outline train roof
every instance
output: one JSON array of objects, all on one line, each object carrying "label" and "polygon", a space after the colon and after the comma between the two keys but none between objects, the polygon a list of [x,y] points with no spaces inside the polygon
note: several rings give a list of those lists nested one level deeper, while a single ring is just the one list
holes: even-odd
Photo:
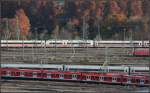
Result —
[{"label": "train roof", "polygon": [[47,64],[48,65],[44,64],[45,65],[41,64],[1,64],[1,67],[4,68],[9,68],[7,67],[12,68],[58,68],[62,67],[62,65],[58,65],[52,64],[51,65]]}]

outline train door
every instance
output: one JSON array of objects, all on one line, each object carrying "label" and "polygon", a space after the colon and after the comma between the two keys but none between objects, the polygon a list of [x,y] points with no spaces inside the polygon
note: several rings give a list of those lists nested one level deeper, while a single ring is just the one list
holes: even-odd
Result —
[{"label": "train door", "polygon": [[47,74],[47,78],[50,79],[51,79],[51,74]]},{"label": "train door", "polygon": [[11,76],[11,71],[7,71],[6,77],[7,76]]},{"label": "train door", "polygon": [[124,73],[128,73],[129,71],[128,67],[125,67],[124,69]]},{"label": "train door", "polygon": [[37,78],[37,73],[35,72],[32,73],[33,78]]},{"label": "train door", "polygon": [[77,80],[77,75],[75,74],[73,74],[72,77],[73,80]]},{"label": "train door", "polygon": [[127,84],[131,84],[131,78],[128,78],[127,80]]},{"label": "train door", "polygon": [[20,77],[24,77],[24,72],[20,72]]},{"label": "train door", "polygon": [[59,67],[58,66],[58,71],[60,71],[64,68]]},{"label": "train door", "polygon": [[67,44],[69,42],[65,41],[62,41],[62,47],[68,47]]},{"label": "train door", "polygon": [[140,79],[140,85],[144,85],[145,81],[146,80]]},{"label": "train door", "polygon": [[60,74],[59,77],[60,79],[64,79],[64,74]]},{"label": "train door", "polygon": [[116,77],[112,77],[112,82],[115,83],[117,82],[117,78]]},{"label": "train door", "polygon": [[90,81],[91,80],[91,76],[86,76],[86,80]]},{"label": "train door", "polygon": [[104,77],[102,76],[103,77],[99,77],[99,79],[101,82],[104,81]]},{"label": "train door", "polygon": [[94,45],[95,47],[99,47],[99,45],[98,41],[93,42],[96,43]]},{"label": "train door", "polygon": [[142,45],[142,41],[139,42],[139,47],[142,47],[143,43]]},{"label": "train door", "polygon": [[93,43],[94,43],[92,39],[90,42],[90,47],[93,47]]},{"label": "train door", "polygon": [[131,68],[130,71],[130,73],[135,73],[135,69],[133,68]]}]

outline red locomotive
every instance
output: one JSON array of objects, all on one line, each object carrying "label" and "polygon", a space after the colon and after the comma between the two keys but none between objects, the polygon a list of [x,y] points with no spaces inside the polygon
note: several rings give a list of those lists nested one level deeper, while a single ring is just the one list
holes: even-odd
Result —
[{"label": "red locomotive", "polygon": [[92,82],[96,82],[110,84],[118,84],[125,85],[123,84],[131,85],[144,86],[148,86],[149,84],[149,76],[139,76],[133,75],[135,76],[119,74],[107,73],[96,73],[92,72],[88,73],[84,72],[74,72],[66,71],[68,72],[62,71],[56,71],[42,70],[38,70],[24,69],[8,68],[1,68],[0,71],[1,72],[0,75],[2,78],[15,78],[20,79],[18,78],[31,79],[39,79],[54,80],[58,80],[73,81],[77,81]]}]

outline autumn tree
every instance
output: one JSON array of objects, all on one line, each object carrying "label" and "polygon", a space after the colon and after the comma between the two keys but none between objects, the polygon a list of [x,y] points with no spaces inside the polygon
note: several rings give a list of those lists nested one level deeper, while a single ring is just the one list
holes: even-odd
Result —
[{"label": "autumn tree", "polygon": [[25,13],[23,9],[20,9],[16,11],[16,18],[18,22],[19,27],[21,36],[22,36],[22,39],[27,39],[28,33],[29,35],[30,27],[30,22],[27,15]]}]

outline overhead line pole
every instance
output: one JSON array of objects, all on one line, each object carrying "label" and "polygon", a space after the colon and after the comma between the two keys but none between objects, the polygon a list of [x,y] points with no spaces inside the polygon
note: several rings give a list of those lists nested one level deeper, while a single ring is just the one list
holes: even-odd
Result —
[{"label": "overhead line pole", "polygon": [[[149,58],[150,56],[150,20],[149,18],[148,25],[148,31],[149,43]],[[150,57],[149,59],[149,82],[150,80]],[[150,83],[149,85],[149,93],[150,91]]]},{"label": "overhead line pole", "polygon": [[[1,67],[1,31],[0,33],[0,69]],[[0,75],[0,87],[1,88],[1,77]],[[0,91],[0,93],[1,93],[1,90],[0,88]]]}]

